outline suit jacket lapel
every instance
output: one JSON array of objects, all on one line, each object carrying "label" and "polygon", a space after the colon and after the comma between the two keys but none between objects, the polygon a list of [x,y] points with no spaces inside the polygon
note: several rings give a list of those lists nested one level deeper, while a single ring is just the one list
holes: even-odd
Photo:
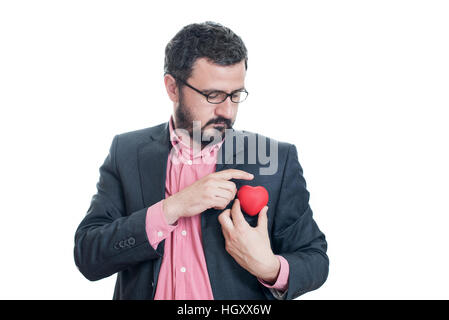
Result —
[{"label": "suit jacket lapel", "polygon": [[151,136],[151,141],[141,146],[138,152],[138,161],[143,197],[143,203],[144,207],[148,207],[164,198],[165,198],[165,186],[167,163],[168,156],[170,149],[169,129],[168,122],[164,125],[163,125],[161,130],[154,132]]}]

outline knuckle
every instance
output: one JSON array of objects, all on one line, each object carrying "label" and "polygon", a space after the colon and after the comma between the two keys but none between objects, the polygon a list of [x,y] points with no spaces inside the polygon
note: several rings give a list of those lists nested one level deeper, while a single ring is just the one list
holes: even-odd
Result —
[{"label": "knuckle", "polygon": [[234,234],[236,233],[231,233],[229,236],[229,244],[232,245],[230,244],[236,245],[238,242],[238,237]]},{"label": "knuckle", "polygon": [[229,253],[231,253],[233,251],[232,246],[228,241],[227,241],[225,245],[225,250]]}]

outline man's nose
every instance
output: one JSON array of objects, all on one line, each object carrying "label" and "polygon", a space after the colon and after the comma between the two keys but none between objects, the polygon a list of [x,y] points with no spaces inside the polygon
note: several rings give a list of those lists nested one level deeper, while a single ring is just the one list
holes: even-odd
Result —
[{"label": "man's nose", "polygon": [[221,103],[217,105],[216,110],[216,115],[220,116],[227,119],[232,119],[233,115],[233,111],[235,103],[232,102],[229,96],[226,100]]}]

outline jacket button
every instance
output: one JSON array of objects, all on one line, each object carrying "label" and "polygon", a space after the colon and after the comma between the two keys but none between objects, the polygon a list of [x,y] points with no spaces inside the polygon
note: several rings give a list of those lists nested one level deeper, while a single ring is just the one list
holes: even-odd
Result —
[{"label": "jacket button", "polygon": [[128,244],[131,246],[133,246],[135,243],[135,238],[134,237],[130,237],[128,240]]},{"label": "jacket button", "polygon": [[119,247],[122,248],[126,247],[125,246],[124,242],[122,239],[119,243]]}]

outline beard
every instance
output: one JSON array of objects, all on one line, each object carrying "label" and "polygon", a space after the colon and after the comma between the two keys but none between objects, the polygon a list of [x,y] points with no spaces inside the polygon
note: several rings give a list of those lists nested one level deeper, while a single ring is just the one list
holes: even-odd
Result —
[{"label": "beard", "polygon": [[[200,144],[202,149],[211,143],[214,144],[218,143],[224,139],[225,135],[227,129],[232,129],[234,122],[230,119],[225,118],[221,117],[214,118],[210,120],[204,125],[200,122],[195,120],[193,115],[188,107],[184,103],[183,99],[182,90],[179,99],[179,104],[177,109],[174,114],[177,127],[176,129],[182,129],[186,130],[189,134],[191,139]],[[214,126],[213,129],[206,129],[207,126],[213,124],[220,124],[220,126]],[[198,131],[202,134],[200,136],[194,135],[194,131]],[[199,139],[202,141],[195,141]]]}]

